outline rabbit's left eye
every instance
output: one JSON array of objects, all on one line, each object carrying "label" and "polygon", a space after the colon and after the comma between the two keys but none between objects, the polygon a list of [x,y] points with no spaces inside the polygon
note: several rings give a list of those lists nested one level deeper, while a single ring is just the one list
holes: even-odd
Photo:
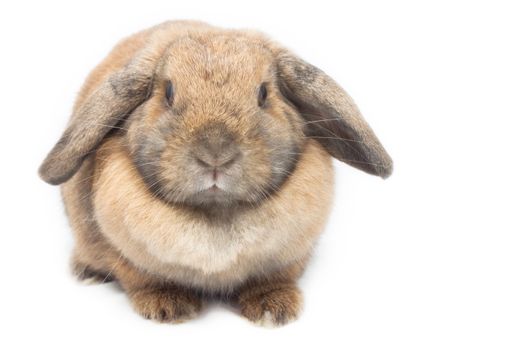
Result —
[{"label": "rabbit's left eye", "polygon": [[169,105],[171,106],[173,103],[174,93],[174,89],[173,85],[171,81],[169,81],[166,83],[165,92],[165,97],[168,104]]},{"label": "rabbit's left eye", "polygon": [[264,107],[265,104],[267,99],[268,94],[266,84],[267,83],[263,83],[259,88],[258,95],[258,103],[259,107]]}]

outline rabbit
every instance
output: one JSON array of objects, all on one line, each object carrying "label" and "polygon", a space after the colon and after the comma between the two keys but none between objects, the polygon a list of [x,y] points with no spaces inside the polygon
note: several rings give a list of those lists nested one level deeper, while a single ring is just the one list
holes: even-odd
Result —
[{"label": "rabbit", "polygon": [[49,184],[59,185],[75,239],[71,262],[73,273],[81,280],[99,282],[116,281],[127,295],[133,308],[145,318],[163,322],[181,322],[196,317],[207,300],[216,297],[237,307],[241,315],[257,324],[273,326],[283,325],[296,319],[302,309],[302,294],[297,284],[330,212],[334,186],[332,157],[370,174],[388,178],[393,168],[391,159],[348,95],[332,78],[259,32],[220,28],[196,21],[169,21],[137,33],[121,41],[91,73],[79,93],[66,129],[39,168],[40,177]]}]

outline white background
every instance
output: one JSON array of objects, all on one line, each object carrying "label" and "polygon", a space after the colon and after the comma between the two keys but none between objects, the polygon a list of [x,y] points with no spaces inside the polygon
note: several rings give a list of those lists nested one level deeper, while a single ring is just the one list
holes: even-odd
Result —
[{"label": "white background", "polygon": [[[524,221],[525,13],[519,2],[495,1],[383,1],[246,1],[150,0],[138,2],[87,1],[82,3],[43,1],[2,3],[0,10],[1,165],[0,276],[0,349],[34,348],[121,349],[144,348],[202,349],[209,347],[235,349],[325,348],[364,349],[525,349],[525,228]],[[259,28],[335,78],[353,97],[395,161],[394,175],[385,182],[337,162],[337,188],[333,213],[307,272],[300,282],[305,295],[305,309],[298,322],[271,331],[250,324],[228,307],[212,304],[199,318],[181,325],[161,325],[142,319],[131,310],[125,295],[113,285],[83,286],[70,277],[67,260],[73,243],[57,189],[37,179],[37,167],[61,133],[84,78],[119,39],[145,27],[176,18],[201,19],[220,26]]]}]

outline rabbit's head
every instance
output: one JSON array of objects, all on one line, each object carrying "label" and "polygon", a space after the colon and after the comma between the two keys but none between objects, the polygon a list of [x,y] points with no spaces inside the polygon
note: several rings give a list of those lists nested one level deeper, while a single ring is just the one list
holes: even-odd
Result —
[{"label": "rabbit's head", "polygon": [[68,127],[41,167],[40,174],[45,181],[56,185],[66,181],[77,171],[86,155],[94,151],[111,130],[121,135],[136,168],[153,193],[169,202],[196,205],[227,205],[240,202],[255,203],[276,192],[293,172],[304,145],[310,139],[316,140],[335,158],[372,174],[386,177],[392,172],[392,162],[348,95],[327,74],[259,35],[235,31],[224,31],[219,34],[204,33],[179,37],[165,44],[153,40],[135,55],[125,67],[113,72],[77,107]]}]

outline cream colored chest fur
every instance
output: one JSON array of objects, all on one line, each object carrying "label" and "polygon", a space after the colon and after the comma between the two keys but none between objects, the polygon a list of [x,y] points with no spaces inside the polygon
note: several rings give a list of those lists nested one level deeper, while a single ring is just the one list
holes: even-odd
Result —
[{"label": "cream colored chest fur", "polygon": [[138,266],[151,272],[184,284],[211,289],[225,289],[241,282],[251,276],[286,265],[308,254],[323,228],[329,210],[332,194],[332,174],[331,159],[317,143],[311,142],[307,147],[294,173],[276,194],[256,208],[236,213],[228,224],[220,224],[190,210],[169,205],[154,197],[146,187],[125,153],[113,152],[103,166],[97,180],[94,202],[95,216],[103,233],[123,255]]}]

